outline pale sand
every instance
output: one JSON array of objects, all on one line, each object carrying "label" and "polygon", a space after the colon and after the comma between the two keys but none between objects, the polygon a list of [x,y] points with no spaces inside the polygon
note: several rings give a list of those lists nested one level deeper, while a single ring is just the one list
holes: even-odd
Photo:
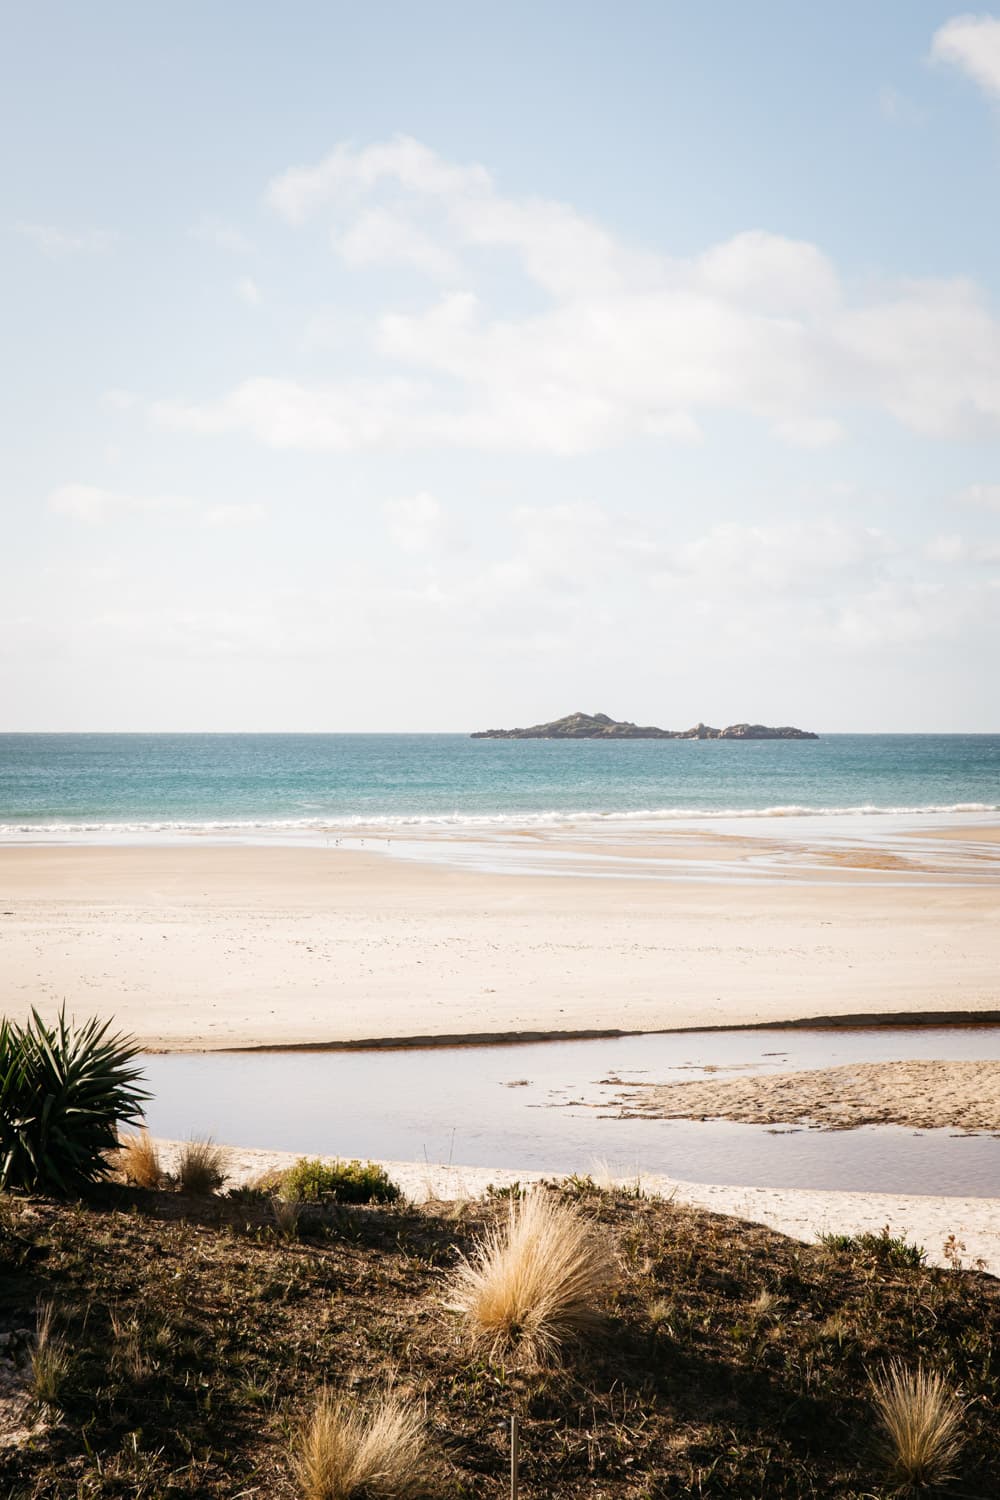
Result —
[{"label": "pale sand", "polygon": [[[684,1182],[644,1173],[637,1181],[643,1192],[766,1226],[809,1244],[825,1233],[880,1233],[887,1225],[891,1233],[923,1246],[932,1265],[951,1264],[942,1250],[951,1235],[961,1244],[960,1259],[966,1269],[981,1261],[983,1269],[1000,1276],[1000,1199],[909,1196],[849,1192],[724,1186]],[[507,1168],[493,1169],[440,1164],[383,1162],[390,1176],[413,1201],[458,1201],[481,1197],[489,1183],[502,1187],[518,1181],[524,1186],[553,1175]],[[282,1170],[299,1158],[293,1153],[227,1147],[228,1185],[251,1183],[264,1174]],[[171,1170],[181,1143],[160,1141],[161,1161]],[[632,1188],[638,1179],[634,1176],[615,1180]],[[601,1185],[613,1180],[594,1173]]]},{"label": "pale sand", "polygon": [[341,849],[219,846],[69,847],[0,847],[0,953],[6,1010],[21,1015],[34,1003],[51,1016],[63,1000],[76,1015],[110,1014],[148,1048],[188,1049],[400,1039],[741,1025],[833,1016],[931,1016],[1000,1010],[998,887],[992,884],[871,886],[850,880],[819,887],[784,881],[729,885],[649,879],[480,873]]},{"label": "pale sand", "polygon": [[666,1084],[632,1085],[623,1097],[626,1113],[658,1118],[728,1119],[751,1123],[808,1123],[830,1128],[848,1128],[869,1124],[893,1124],[920,1129],[947,1127],[964,1131],[1000,1131],[1000,1061],[937,1061],[916,1060],[845,1065],[826,1069]]}]

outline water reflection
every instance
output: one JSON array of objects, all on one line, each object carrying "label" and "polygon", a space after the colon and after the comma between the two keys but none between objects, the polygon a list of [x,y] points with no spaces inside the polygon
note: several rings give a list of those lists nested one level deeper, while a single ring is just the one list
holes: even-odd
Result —
[{"label": "water reflection", "polygon": [[680,1033],[575,1042],[401,1051],[152,1055],[144,1060],[151,1090],[148,1124],[155,1134],[174,1138],[203,1133],[233,1144],[304,1152],[569,1172],[590,1170],[595,1160],[606,1160],[617,1173],[641,1170],[710,1183],[976,1196],[1000,1195],[1000,1138],[880,1126],[835,1132],[698,1121],[620,1120],[608,1114],[621,1081],[694,1079],[710,1072],[776,1071],[917,1058],[957,1060],[1000,1058],[1000,1027]]}]

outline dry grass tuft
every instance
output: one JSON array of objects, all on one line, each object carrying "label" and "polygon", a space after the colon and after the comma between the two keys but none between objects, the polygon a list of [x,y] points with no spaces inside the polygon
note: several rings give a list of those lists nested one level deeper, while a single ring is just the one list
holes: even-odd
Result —
[{"label": "dry grass tuft", "polygon": [[126,1317],[117,1310],[111,1310],[110,1321],[113,1340],[110,1361],[113,1367],[124,1374],[130,1382],[141,1381],[151,1373],[152,1366],[143,1353],[141,1324],[137,1316]]},{"label": "dry grass tuft", "polygon": [[919,1363],[914,1371],[899,1361],[893,1361],[871,1380],[874,1402],[882,1428],[881,1455],[889,1473],[902,1486],[939,1485],[952,1476],[953,1467],[963,1447],[961,1427],[964,1408],[940,1372],[928,1372]]},{"label": "dry grass tuft", "polygon": [[614,1267],[604,1245],[589,1222],[574,1208],[539,1190],[519,1200],[510,1200],[508,1220],[486,1231],[470,1258],[461,1260],[451,1287],[451,1305],[467,1316],[475,1342],[493,1355],[517,1349],[527,1359],[541,1362],[555,1358],[563,1344],[596,1335],[604,1321],[596,1305],[611,1283]]},{"label": "dry grass tuft", "polygon": [[217,1191],[226,1179],[227,1153],[210,1139],[202,1140],[195,1139],[184,1144],[177,1162],[176,1177],[180,1191],[204,1197]]},{"label": "dry grass tuft", "polygon": [[293,1240],[297,1238],[299,1221],[303,1206],[301,1202],[274,1194],[271,1198],[271,1207],[277,1229],[280,1235],[287,1240]]},{"label": "dry grass tuft", "polygon": [[128,1183],[144,1189],[155,1190],[163,1184],[164,1175],[157,1149],[147,1130],[143,1129],[137,1134],[126,1135],[120,1138],[116,1164]]},{"label": "dry grass tuft", "polygon": [[43,1302],[38,1305],[36,1320],[36,1334],[30,1357],[32,1394],[37,1402],[43,1405],[56,1405],[70,1364],[68,1347],[64,1336],[55,1332],[55,1310],[52,1302]]},{"label": "dry grass tuft", "polygon": [[432,1472],[422,1411],[385,1395],[369,1412],[354,1408],[324,1392],[301,1434],[293,1466],[304,1500],[400,1500],[411,1500],[426,1493]]}]

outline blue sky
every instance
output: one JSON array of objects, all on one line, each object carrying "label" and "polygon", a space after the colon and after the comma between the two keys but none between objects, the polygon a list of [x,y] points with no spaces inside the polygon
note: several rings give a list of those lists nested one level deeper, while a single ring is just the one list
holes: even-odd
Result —
[{"label": "blue sky", "polygon": [[369,5],[69,6],[8,6],[0,74],[5,437],[0,464],[6,545],[0,555],[0,727],[11,729],[455,729],[540,719],[582,707],[670,725],[763,718],[831,730],[999,730],[995,667],[1000,624],[1000,18],[916,0],[877,4]]}]

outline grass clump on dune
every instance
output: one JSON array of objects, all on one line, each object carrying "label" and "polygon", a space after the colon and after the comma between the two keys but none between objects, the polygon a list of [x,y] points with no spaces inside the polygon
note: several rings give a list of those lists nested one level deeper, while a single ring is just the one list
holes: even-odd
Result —
[{"label": "grass clump on dune", "polygon": [[69,1350],[65,1336],[55,1331],[55,1309],[51,1302],[38,1303],[35,1338],[30,1352],[31,1388],[35,1400],[42,1405],[57,1405],[70,1363]]},{"label": "grass clump on dune", "polygon": [[314,1203],[325,1198],[348,1204],[393,1203],[400,1198],[400,1190],[381,1166],[370,1162],[363,1163],[356,1160],[327,1163],[317,1158],[302,1158],[280,1176],[279,1181],[282,1195],[292,1201]]},{"label": "grass clump on dune", "polygon": [[873,1399],[882,1429],[879,1442],[880,1455],[891,1477],[903,1487],[938,1486],[953,1476],[954,1467],[963,1446],[962,1427],[963,1407],[941,1373],[927,1371],[921,1364],[912,1370],[898,1360],[885,1367],[872,1380]]},{"label": "grass clump on dune", "polygon": [[155,1190],[163,1186],[164,1174],[155,1142],[151,1138],[147,1130],[143,1129],[138,1133],[121,1137],[115,1163],[124,1176],[127,1183],[144,1189]]},{"label": "grass clump on dune", "polygon": [[226,1177],[227,1153],[210,1139],[194,1139],[184,1144],[177,1161],[175,1175],[180,1191],[197,1196],[205,1196],[214,1193],[222,1186]]},{"label": "grass clump on dune", "polygon": [[485,1231],[470,1257],[461,1259],[451,1286],[451,1304],[466,1315],[475,1343],[494,1355],[515,1349],[527,1358],[543,1362],[556,1357],[564,1344],[596,1335],[604,1321],[598,1305],[612,1280],[613,1264],[604,1243],[588,1220],[574,1207],[540,1189],[521,1199],[510,1199],[508,1218]]},{"label": "grass clump on dune", "polygon": [[299,1438],[294,1467],[304,1500],[410,1500],[427,1493],[430,1465],[423,1412],[390,1396],[383,1397],[369,1412],[323,1393]]}]

